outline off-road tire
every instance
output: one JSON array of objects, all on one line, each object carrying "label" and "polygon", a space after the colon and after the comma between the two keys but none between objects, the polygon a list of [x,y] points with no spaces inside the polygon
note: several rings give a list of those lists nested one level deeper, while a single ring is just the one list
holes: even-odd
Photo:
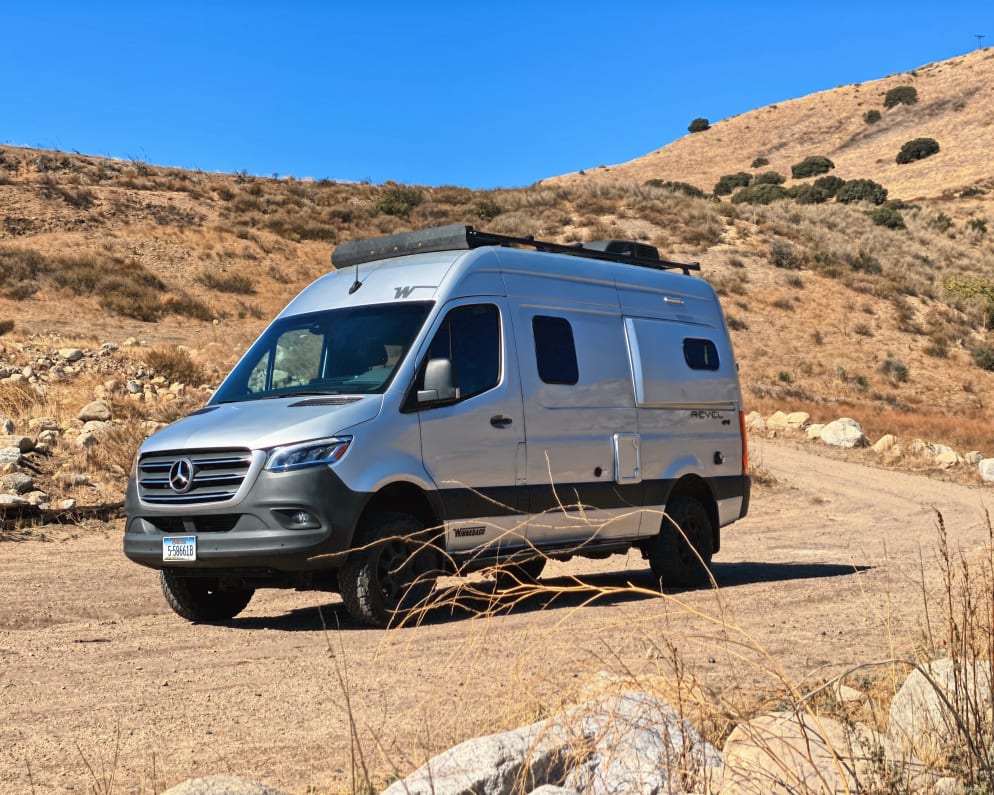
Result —
[{"label": "off-road tire", "polygon": [[697,498],[687,495],[679,495],[670,500],[663,518],[660,533],[650,541],[648,551],[649,562],[653,573],[661,582],[663,587],[684,587],[705,585],[711,581],[709,570],[713,551],[714,528],[710,513]]},{"label": "off-road tire", "polygon": [[167,604],[178,615],[190,621],[210,623],[230,620],[244,609],[253,597],[255,589],[242,586],[228,586],[222,579],[214,577],[191,577],[182,575],[163,568],[160,572],[160,585]]},{"label": "off-road tire", "polygon": [[368,625],[385,627],[402,623],[417,611],[426,609],[439,572],[439,551],[431,543],[422,523],[412,515],[401,513],[378,513],[362,521],[354,536],[353,549],[339,573],[339,589],[347,610],[354,619]]},{"label": "off-road tire", "polygon": [[496,586],[498,590],[507,590],[522,585],[530,585],[536,583],[544,570],[546,558],[538,553],[535,557],[500,566],[496,571]]}]

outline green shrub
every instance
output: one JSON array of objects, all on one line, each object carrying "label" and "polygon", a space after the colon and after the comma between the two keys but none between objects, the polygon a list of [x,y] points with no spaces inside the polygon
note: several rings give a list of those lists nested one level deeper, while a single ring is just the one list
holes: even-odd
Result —
[{"label": "green shrub", "polygon": [[377,211],[389,215],[401,217],[406,217],[410,211],[422,203],[424,199],[423,191],[417,187],[398,184],[389,184],[378,197],[376,204]]},{"label": "green shrub", "polygon": [[765,183],[742,188],[735,193],[731,199],[732,203],[737,204],[743,203],[757,205],[764,205],[789,198],[787,190],[780,185]]},{"label": "green shrub", "polygon": [[823,156],[809,156],[800,162],[791,166],[791,174],[794,179],[800,179],[824,174],[835,167],[834,163],[828,158]]},{"label": "green shrub", "polygon": [[751,164],[751,168],[756,169],[765,166],[769,164],[768,158],[760,156],[754,159]]},{"label": "green shrub", "polygon": [[828,175],[817,178],[814,182],[813,186],[824,192],[828,198],[834,197],[845,183],[843,179],[833,175]]},{"label": "green shrub", "polygon": [[926,158],[940,151],[939,143],[933,138],[922,137],[910,140],[902,146],[896,158],[897,164],[905,164]]},{"label": "green shrub", "polygon": [[644,183],[646,186],[660,188],[669,190],[673,192],[695,198],[704,198],[705,194],[702,190],[691,184],[685,182],[675,181],[666,181],[656,178],[648,180]]},{"label": "green shrub", "polygon": [[481,220],[488,221],[492,220],[502,213],[503,209],[499,203],[492,199],[484,198],[477,202],[475,210],[477,215]]},{"label": "green shrub", "polygon": [[805,183],[791,186],[787,191],[788,196],[793,199],[799,204],[817,204],[826,202],[831,197],[815,185]]},{"label": "green shrub", "polygon": [[880,368],[882,372],[896,382],[907,382],[909,377],[909,370],[907,365],[903,362],[894,358],[892,354],[888,354],[884,362],[882,363]]},{"label": "green shrub", "polygon": [[894,208],[881,206],[873,209],[866,213],[876,225],[883,226],[890,229],[905,229],[906,225],[900,212]]},{"label": "green shrub", "polygon": [[884,100],[884,107],[888,109],[894,107],[899,104],[910,105],[916,104],[918,100],[917,90],[912,86],[902,86],[891,89],[886,92]]},{"label": "green shrub", "polygon": [[961,191],[958,198],[968,198],[986,194],[986,190],[978,186],[971,186]]},{"label": "green shrub", "polygon": [[864,179],[849,180],[840,188],[836,195],[836,201],[843,203],[851,203],[859,201],[866,201],[878,205],[883,204],[887,197],[887,189],[872,180]]},{"label": "green shrub", "polygon": [[875,109],[867,110],[863,115],[863,119],[866,124],[871,125],[877,123],[882,117],[880,111]]},{"label": "green shrub", "polygon": [[994,348],[986,344],[975,344],[970,350],[971,355],[976,365],[987,371],[994,371]]},{"label": "green shrub", "polygon": [[758,174],[754,177],[752,185],[768,184],[779,185],[783,184],[787,180],[784,176],[775,171],[767,171]]},{"label": "green shrub", "polygon": [[723,175],[716,184],[713,191],[718,196],[731,194],[735,189],[749,186],[752,176],[746,172],[740,172],[733,174]]},{"label": "green shrub", "polygon": [[982,236],[986,234],[988,230],[986,218],[972,218],[967,221],[967,227]]},{"label": "green shrub", "polygon": [[688,127],[689,133],[696,133],[708,130],[710,126],[708,119],[700,117],[693,119]]}]

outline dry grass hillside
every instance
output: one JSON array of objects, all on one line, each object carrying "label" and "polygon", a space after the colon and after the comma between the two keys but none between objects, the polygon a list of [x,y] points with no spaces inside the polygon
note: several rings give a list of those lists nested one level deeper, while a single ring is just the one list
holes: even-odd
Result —
[{"label": "dry grass hillside", "polygon": [[[994,187],[986,112],[994,92],[994,52],[982,51],[861,86],[847,86],[725,120],[632,163],[554,179],[518,190],[476,191],[458,187],[346,184],[196,172],[69,153],[0,146],[0,369],[12,374],[69,345],[94,353],[107,341],[121,346],[104,354],[99,368],[62,368],[56,378],[41,370],[29,379],[37,395],[0,396],[21,431],[36,414],[64,415],[64,428],[79,407],[99,395],[115,400],[116,446],[102,457],[64,445],[81,466],[97,467],[108,476],[107,493],[121,489],[134,447],[151,426],[192,408],[210,393],[167,389],[174,382],[214,385],[266,323],[304,285],[327,270],[335,242],[456,221],[499,232],[568,241],[631,237],[655,244],[669,258],[697,260],[722,297],[740,362],[747,409],[807,410],[816,422],[852,415],[875,437],[888,432],[994,454],[994,248]],[[708,190],[721,175],[747,170],[759,155],[770,161],[756,171],[790,172],[790,165],[812,154],[830,157],[841,179],[872,178],[901,200],[884,204],[782,201],[759,205],[691,195],[647,180],[686,182]],[[903,140],[935,136],[942,150],[923,160],[898,166],[893,159]],[[918,103],[882,109],[885,92],[907,84],[917,87]],[[159,379],[161,398],[147,389],[134,401],[121,391],[128,378]],[[878,108],[882,119],[870,126],[861,116]]]},{"label": "dry grass hillside", "polygon": [[[835,164],[834,174],[844,179],[869,178],[888,187],[892,197],[910,201],[926,198],[949,198],[972,187],[994,188],[990,149],[994,136],[994,118],[989,111],[994,101],[994,49],[989,48],[866,83],[848,85],[771,105],[712,123],[710,130],[688,135],[666,147],[626,163],[598,167],[548,180],[552,184],[616,181],[643,182],[652,178],[687,182],[709,193],[723,174],[749,170],[756,157],[770,161],[760,170],[772,170],[790,178],[791,166],[812,155],[828,156]],[[930,137],[940,142],[940,153],[916,163],[900,165],[894,161],[904,142],[919,137]],[[888,90],[906,86],[914,87],[919,100],[913,105],[898,104],[886,109],[884,103]],[[875,110],[880,113],[880,120],[867,124],[865,113]]]}]

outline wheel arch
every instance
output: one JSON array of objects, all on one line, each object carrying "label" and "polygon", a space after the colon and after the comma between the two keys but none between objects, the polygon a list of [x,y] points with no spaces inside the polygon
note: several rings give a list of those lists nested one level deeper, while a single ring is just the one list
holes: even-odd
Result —
[{"label": "wheel arch", "polygon": [[686,496],[695,498],[704,506],[708,513],[712,528],[712,550],[715,554],[720,548],[720,523],[717,503],[713,491],[704,478],[695,474],[688,474],[680,478],[673,486],[667,498],[667,506],[675,496]]}]

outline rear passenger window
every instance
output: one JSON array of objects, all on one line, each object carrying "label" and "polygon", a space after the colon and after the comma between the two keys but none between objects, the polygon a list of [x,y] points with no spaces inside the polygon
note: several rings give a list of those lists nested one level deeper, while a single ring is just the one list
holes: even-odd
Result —
[{"label": "rear passenger window", "polygon": [[578,381],[578,366],[573,333],[569,321],[562,317],[535,316],[532,323],[538,372],[542,381],[549,384],[575,385]]},{"label": "rear passenger window", "polygon": [[717,370],[719,366],[719,360],[717,348],[711,340],[688,338],[683,341],[683,349],[686,362],[691,369],[698,370]]}]

